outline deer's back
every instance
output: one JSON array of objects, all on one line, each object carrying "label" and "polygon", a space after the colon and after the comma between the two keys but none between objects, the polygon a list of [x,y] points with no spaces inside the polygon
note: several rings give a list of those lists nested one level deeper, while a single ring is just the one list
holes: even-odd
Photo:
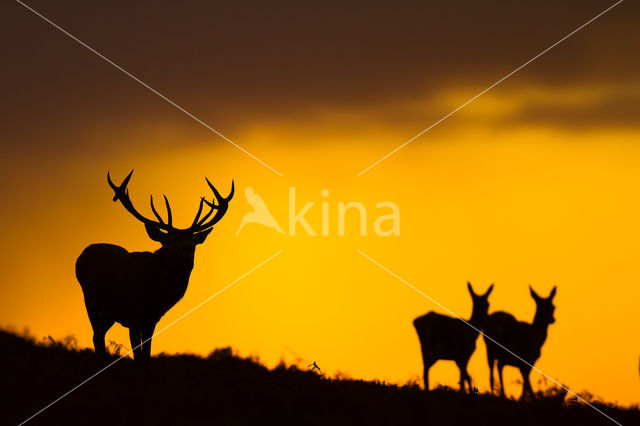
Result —
[{"label": "deer's back", "polygon": [[425,315],[416,318],[413,322],[421,344],[423,352],[434,358],[440,359],[453,360],[466,357],[470,357],[475,349],[478,333],[462,320],[433,312],[430,312]]},{"label": "deer's back", "polygon": [[83,289],[89,290],[95,287],[99,287],[100,281],[111,281],[122,267],[129,252],[122,247],[110,244],[92,244],[86,248],[78,258],[76,262],[76,276]]},{"label": "deer's back", "polygon": [[[498,358],[506,365],[520,366],[525,364],[518,357],[523,358],[528,364],[533,364],[539,358],[541,345],[538,338],[537,333],[532,324],[516,320],[512,315],[505,312],[495,312],[488,317],[485,323],[484,332],[485,334],[509,350],[508,351],[501,347],[493,341],[484,337],[487,348],[488,355],[493,358]],[[517,357],[510,352],[516,353]]]},{"label": "deer's back", "polygon": [[492,338],[497,339],[515,331],[518,322],[514,316],[506,312],[500,311],[491,314],[486,318],[484,326],[484,332]]},{"label": "deer's back", "polygon": [[133,312],[139,312],[141,307],[147,299],[152,285],[148,272],[151,268],[140,267],[148,262],[150,266],[153,261],[149,252],[137,252],[131,253],[119,246],[110,244],[92,244],[85,249],[76,262],[76,276],[83,290],[87,308],[109,315],[115,320],[125,325],[136,318],[131,318]]}]

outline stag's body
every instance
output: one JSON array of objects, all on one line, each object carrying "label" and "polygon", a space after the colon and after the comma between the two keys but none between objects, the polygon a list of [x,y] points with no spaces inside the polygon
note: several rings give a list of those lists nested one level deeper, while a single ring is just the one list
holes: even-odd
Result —
[{"label": "stag's body", "polygon": [[521,398],[533,395],[529,377],[532,367],[541,355],[541,349],[546,340],[549,325],[555,322],[552,300],[556,292],[555,286],[548,298],[543,298],[539,296],[530,288],[531,294],[537,305],[536,313],[532,323],[518,321],[513,315],[500,311],[491,314],[485,322],[484,337],[487,350],[487,358],[490,370],[490,384],[492,393],[494,388],[494,379],[493,370],[497,362],[500,385],[500,394],[504,397],[503,370],[504,366],[509,365],[518,368],[523,378],[523,390]]},{"label": "stag's body", "polygon": [[186,291],[190,274],[193,267],[193,256],[189,259],[176,259],[168,253],[164,247],[154,252],[129,252],[120,246],[108,244],[93,244],[85,249],[76,263],[76,274],[85,295],[85,303],[92,311],[99,312],[126,327],[150,321],[156,322],[183,297]]},{"label": "stag's body", "polygon": [[[104,336],[116,321],[128,329],[135,359],[149,360],[152,336],[155,326],[162,316],[184,296],[193,267],[196,245],[202,243],[211,231],[213,225],[226,213],[228,202],[233,195],[233,189],[227,198],[221,197],[209,182],[218,202],[217,205],[202,199],[196,218],[192,226],[186,229],[173,228],[171,224],[171,211],[167,200],[168,222],[164,223],[152,205],[152,209],[159,222],[146,219],[133,208],[126,189],[131,173],[119,188],[108,179],[116,194],[114,201],[119,199],[127,210],[144,223],[150,238],[161,243],[162,247],[154,252],[129,252],[122,247],[110,244],[92,244],[85,249],[76,262],[76,276],[82,288],[88,315],[94,332],[93,340],[96,352],[104,362],[105,356]],[[203,203],[210,205],[212,209],[204,218],[200,219]],[[217,213],[209,222],[205,222],[215,209]]]},{"label": "stag's body", "polygon": [[471,379],[467,371],[467,366],[470,358],[475,350],[477,337],[487,315],[489,305],[488,297],[493,288],[493,284],[484,295],[476,295],[468,282],[468,288],[473,300],[473,312],[468,322],[458,318],[454,318],[433,312],[428,313],[415,319],[413,323],[418,335],[421,347],[424,367],[424,382],[425,390],[429,390],[429,369],[439,360],[451,360],[455,362],[460,371],[460,388],[464,391],[466,382],[470,391],[472,390]]}]

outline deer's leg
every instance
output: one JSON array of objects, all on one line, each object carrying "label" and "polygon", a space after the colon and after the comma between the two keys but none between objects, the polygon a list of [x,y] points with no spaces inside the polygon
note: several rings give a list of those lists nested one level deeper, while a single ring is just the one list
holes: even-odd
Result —
[{"label": "deer's leg", "polygon": [[150,359],[151,346],[151,342],[152,338],[155,328],[155,323],[148,323],[143,325],[141,329],[142,346],[141,351],[141,356],[144,362],[148,363]]},{"label": "deer's leg", "polygon": [[532,388],[530,382],[530,374],[531,368],[527,366],[525,366],[520,368],[520,371],[523,378],[523,389],[521,397],[521,399],[525,399],[527,395],[528,396],[532,397],[534,396]]},{"label": "deer's leg", "polygon": [[464,392],[465,390],[465,382],[467,382],[468,383],[469,391],[471,391],[471,382],[467,370],[468,359],[464,360],[456,361],[456,365],[458,366],[460,373],[460,381],[459,379],[460,390]]},{"label": "deer's leg", "polygon": [[93,340],[95,351],[101,363],[106,363],[106,358],[105,337],[108,330],[110,329],[114,322],[106,319],[98,312],[88,310],[88,314],[93,330]]},{"label": "deer's leg", "polygon": [[493,373],[496,359],[488,356],[489,371],[490,377],[490,391],[493,396],[494,393],[494,375]]},{"label": "deer's leg", "polygon": [[471,393],[473,393],[472,380],[465,366],[465,373],[467,385],[468,391]]},{"label": "deer's leg", "polygon": [[427,357],[423,357],[424,369],[424,387],[427,392],[429,389],[429,371],[431,367],[435,362],[436,361],[431,358]]},{"label": "deer's leg", "polygon": [[423,375],[424,381],[424,389],[427,391],[429,391],[429,370],[431,366],[432,365],[427,366],[425,363]]},{"label": "deer's leg", "polygon": [[500,383],[500,396],[504,397],[505,395],[505,391],[503,379],[503,369],[505,364],[500,360],[498,360],[498,371]]},{"label": "deer's leg", "polygon": [[141,360],[140,352],[141,354],[141,332],[139,327],[133,325],[129,327],[129,335],[131,344],[131,348],[133,352],[134,360]]},{"label": "deer's leg", "polygon": [[472,380],[469,374],[468,373],[467,366],[465,363],[465,373],[468,389],[470,393],[473,393]]}]

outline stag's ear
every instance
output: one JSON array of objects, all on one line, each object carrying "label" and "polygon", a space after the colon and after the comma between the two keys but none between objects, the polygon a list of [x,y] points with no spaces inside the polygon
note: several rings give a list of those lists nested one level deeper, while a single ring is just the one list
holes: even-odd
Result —
[{"label": "stag's ear", "polygon": [[485,294],[484,293],[483,297],[487,298],[491,293],[494,287],[494,284],[492,283]]},{"label": "stag's ear", "polygon": [[556,294],[557,285],[556,287],[555,285],[551,292],[548,298],[550,300],[552,300]]},{"label": "stag's ear", "polygon": [[197,244],[202,244],[213,229],[214,228],[208,228],[210,229],[194,234],[193,238],[194,244],[199,245]]},{"label": "stag's ear", "polygon": [[146,223],[145,226],[146,231],[149,237],[153,240],[162,243],[164,243],[167,234],[160,229],[159,227],[152,224]]}]

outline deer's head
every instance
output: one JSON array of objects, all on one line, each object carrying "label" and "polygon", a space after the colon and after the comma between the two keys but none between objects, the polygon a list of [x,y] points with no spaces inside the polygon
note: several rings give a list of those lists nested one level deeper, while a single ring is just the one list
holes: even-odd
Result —
[{"label": "deer's head", "polygon": [[[157,220],[152,220],[145,217],[135,209],[130,199],[127,187],[133,173],[133,169],[123,181],[120,186],[115,185],[108,174],[107,179],[109,184],[115,193],[113,201],[120,201],[126,210],[145,225],[146,232],[151,239],[160,243],[165,251],[178,258],[193,258],[196,245],[203,243],[217,222],[221,220],[227,211],[228,205],[234,194],[234,187],[233,180],[230,192],[227,197],[222,197],[209,180],[205,178],[214,195],[213,201],[209,202],[203,197],[201,198],[196,216],[191,226],[183,229],[173,227],[171,210],[168,198],[164,196],[167,213],[166,223],[155,208],[152,195],[150,199],[151,209]],[[202,217],[203,209],[205,204],[209,207],[209,211]]]},{"label": "deer's head", "polygon": [[489,306],[488,298],[493,289],[494,285],[495,284],[491,284],[487,291],[483,294],[476,294],[474,291],[470,282],[467,283],[469,292],[472,298],[473,306],[472,318],[478,321],[482,322],[487,317]]},{"label": "deer's head", "polygon": [[553,288],[549,296],[545,298],[540,296],[535,292],[530,285],[530,292],[532,297],[535,301],[537,306],[534,322],[542,323],[547,324],[551,324],[555,322],[554,312],[556,307],[552,304],[554,296],[556,295],[556,287]]}]

